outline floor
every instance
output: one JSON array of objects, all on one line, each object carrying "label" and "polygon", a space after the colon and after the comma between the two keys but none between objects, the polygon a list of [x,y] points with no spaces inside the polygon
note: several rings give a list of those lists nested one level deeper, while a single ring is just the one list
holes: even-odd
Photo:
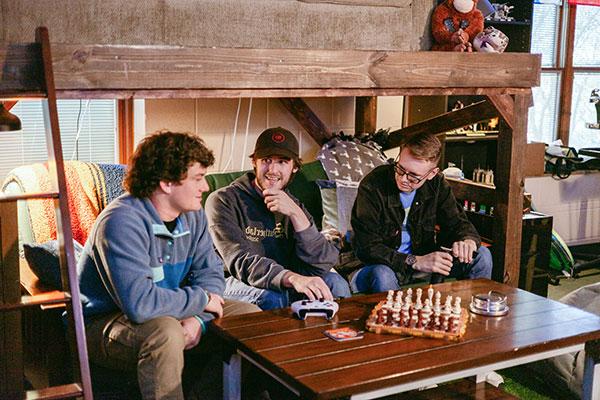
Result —
[{"label": "floor", "polygon": [[560,279],[559,285],[554,285],[550,284],[548,287],[548,298],[558,300],[572,291],[580,287],[595,283],[600,282],[600,269],[596,268],[581,272],[578,276],[578,278],[568,278]]},{"label": "floor", "polygon": [[575,259],[575,265],[588,262],[593,259],[598,258],[598,261],[594,261],[593,265],[598,267],[595,268],[584,270],[578,273],[577,278],[561,278],[558,285],[554,285],[550,284],[548,287],[548,298],[558,300],[572,291],[580,287],[598,282],[600,282],[600,243],[596,243],[594,244],[583,245],[570,247],[570,249]]}]

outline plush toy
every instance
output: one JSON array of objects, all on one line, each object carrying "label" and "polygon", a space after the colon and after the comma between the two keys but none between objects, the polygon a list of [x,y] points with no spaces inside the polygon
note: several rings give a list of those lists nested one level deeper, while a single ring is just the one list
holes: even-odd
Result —
[{"label": "plush toy", "polygon": [[477,34],[473,41],[473,46],[476,51],[481,52],[489,52],[502,53],[506,49],[509,40],[507,36],[502,32],[494,27],[488,26],[481,32]]},{"label": "plush toy", "polygon": [[476,8],[477,0],[447,0],[435,8],[432,19],[432,33],[436,43],[433,45],[432,50],[451,51],[472,51],[472,42],[476,35],[483,30],[483,14]]}]

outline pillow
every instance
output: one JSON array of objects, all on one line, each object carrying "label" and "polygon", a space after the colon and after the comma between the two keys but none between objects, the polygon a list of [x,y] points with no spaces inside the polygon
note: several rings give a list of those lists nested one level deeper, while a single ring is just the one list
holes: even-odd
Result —
[{"label": "pillow", "polygon": [[[41,244],[33,243],[27,243],[23,244],[24,256],[31,269],[45,286],[55,289],[62,290],[62,283],[60,269],[58,240],[52,240]],[[73,243],[76,262],[79,260],[83,247],[81,244],[74,240]]]},{"label": "pillow", "polygon": [[322,201],[323,216],[322,221],[322,230],[333,229],[338,230],[338,214],[337,201],[336,182],[322,179],[316,180],[316,181],[316,182],[320,190]]},{"label": "pillow", "polygon": [[330,228],[334,228],[343,235],[352,230],[350,222],[352,209],[357,194],[358,186],[358,182],[319,180],[315,181],[320,189],[323,202],[322,206],[323,210],[323,229]]}]

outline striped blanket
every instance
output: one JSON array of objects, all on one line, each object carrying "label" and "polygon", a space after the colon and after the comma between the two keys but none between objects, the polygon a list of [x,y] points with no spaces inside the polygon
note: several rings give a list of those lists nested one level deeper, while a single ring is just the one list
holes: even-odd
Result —
[{"label": "striped blanket", "polygon": [[[73,238],[80,243],[84,244],[98,214],[113,200],[124,192],[122,184],[125,172],[125,166],[116,164],[103,164],[75,161],[65,161],[65,172]],[[12,183],[17,185],[20,191],[25,193],[51,191],[52,184],[49,178],[47,164],[38,163],[16,168],[9,173],[2,186],[3,191]],[[34,240],[38,243],[56,239],[56,222],[53,200],[27,200],[30,226]]]}]

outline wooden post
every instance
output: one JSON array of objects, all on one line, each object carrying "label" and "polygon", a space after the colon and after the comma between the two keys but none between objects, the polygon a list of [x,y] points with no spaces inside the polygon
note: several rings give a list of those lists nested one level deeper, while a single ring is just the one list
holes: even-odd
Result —
[{"label": "wooden post", "polygon": [[497,196],[496,217],[498,221],[494,228],[494,267],[493,278],[498,281],[506,283],[514,287],[518,286],[519,276],[522,229],[523,187],[523,168],[522,164],[525,151],[527,124],[528,96],[516,94],[514,102],[513,129],[511,130],[507,122],[502,117],[499,124],[500,132],[498,136],[498,153],[496,173],[496,188]]},{"label": "wooden post", "polygon": [[377,97],[369,96],[357,96],[355,100],[356,105],[355,108],[355,134],[366,133],[374,133],[376,129],[377,111]]},{"label": "wooden post", "polygon": [[134,148],[134,111],[133,98],[127,98],[129,99],[118,100],[118,117],[119,125],[118,123],[119,149],[119,162],[123,164],[128,164],[133,154]]},{"label": "wooden post", "polygon": [[[23,397],[23,354],[21,328],[21,310],[0,312],[0,361],[0,399],[19,399]],[[18,228],[17,220],[17,202],[0,203],[0,245],[1,249],[0,270],[0,304],[18,304],[21,299],[19,280]]]}]

